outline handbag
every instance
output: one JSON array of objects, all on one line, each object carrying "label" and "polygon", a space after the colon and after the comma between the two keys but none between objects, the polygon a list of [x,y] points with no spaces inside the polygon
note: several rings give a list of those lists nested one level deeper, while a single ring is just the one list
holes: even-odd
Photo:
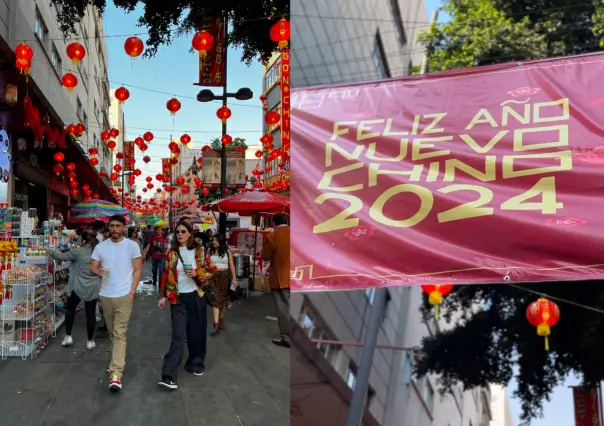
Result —
[{"label": "handbag", "polygon": [[[216,298],[212,291],[211,287],[201,282],[197,276],[192,277],[198,287],[200,287],[204,292],[204,298],[207,304],[208,305],[213,307],[216,303]],[[185,269],[185,265],[179,250],[177,252],[179,259],[183,265],[183,269]]]}]

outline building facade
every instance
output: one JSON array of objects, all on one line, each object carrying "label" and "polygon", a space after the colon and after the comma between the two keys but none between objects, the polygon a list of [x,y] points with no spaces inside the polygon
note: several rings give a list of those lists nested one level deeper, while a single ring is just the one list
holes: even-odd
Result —
[{"label": "building facade", "polygon": [[[66,214],[68,205],[82,198],[82,191],[75,195],[71,194],[64,175],[54,171],[53,155],[60,150],[65,156],[64,164],[73,163],[76,168],[77,179],[80,185],[87,184],[102,198],[112,199],[106,180],[99,176],[100,167],[108,162],[109,153],[100,140],[100,132],[109,127],[108,112],[110,95],[109,90],[107,52],[102,18],[95,7],[87,6],[85,18],[76,25],[76,34],[66,43],[58,27],[56,9],[49,2],[12,0],[3,0],[0,4],[0,86],[4,88],[5,95],[3,100],[6,107],[4,114],[0,114],[0,123],[7,132],[11,143],[11,178],[7,184],[6,200],[0,200],[16,207],[36,207],[40,219],[54,213]],[[15,48],[24,41],[33,51],[32,65],[27,80],[15,67]],[[24,124],[27,120],[27,113],[24,103],[26,96],[39,114],[43,132],[41,136]],[[82,123],[86,129],[79,137],[69,135],[55,146],[56,138],[51,136],[48,130],[61,131],[68,125]],[[66,44],[76,40],[86,48],[86,56],[77,66],[67,57]],[[61,78],[67,72],[74,74],[79,82],[71,93],[62,86]],[[88,163],[88,149],[93,147],[98,149],[99,166],[93,167]],[[15,95],[9,103],[9,91]]]},{"label": "building facade", "polygon": [[497,385],[491,385],[491,406],[492,418],[489,426],[514,426],[509,403],[509,395],[506,387]]},{"label": "building facade", "polygon": [[124,152],[124,140],[126,134],[125,115],[123,110],[123,106],[115,97],[115,93],[117,89],[114,88],[110,90],[110,99],[107,130],[114,128],[119,131],[118,137],[113,139],[116,143],[116,148],[107,157],[107,161],[102,165],[108,170],[112,170],[113,165],[119,161],[116,159],[117,152]]},{"label": "building facade", "polygon": [[368,81],[408,75],[411,67],[420,65],[423,59],[424,49],[416,42],[419,31],[429,27],[424,0],[338,0],[334,1],[316,0],[296,0],[291,2],[292,78],[292,88],[361,81]]}]

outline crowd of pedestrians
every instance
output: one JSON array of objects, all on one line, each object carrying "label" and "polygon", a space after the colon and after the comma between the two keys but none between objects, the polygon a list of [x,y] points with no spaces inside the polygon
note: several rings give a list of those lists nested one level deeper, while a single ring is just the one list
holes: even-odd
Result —
[{"label": "crowd of pedestrians", "polygon": [[[107,369],[110,390],[118,391],[123,389],[122,378],[125,366],[128,326],[141,275],[143,261],[152,261],[152,278],[150,282],[157,290],[159,295],[158,308],[163,309],[169,305],[172,327],[171,341],[163,362],[160,386],[169,390],[177,389],[177,375],[186,342],[189,354],[184,367],[185,371],[200,377],[204,373],[208,330],[208,317],[210,308],[212,323],[210,334],[215,335],[226,330],[225,318],[232,295],[237,293],[239,285],[235,271],[233,255],[229,249],[226,234],[194,231],[189,218],[179,222],[172,233],[166,233],[164,229],[148,226],[142,233],[135,227],[128,229],[124,216],[117,215],[109,218],[108,226],[101,221],[95,222],[90,230],[80,230],[78,244],[68,252],[51,251],[50,255],[56,260],[71,261],[66,309],[65,334],[62,345],[69,346],[73,344],[72,330],[78,305],[84,301],[87,327],[87,349],[95,349],[95,326],[103,317],[105,325],[96,330],[96,338],[108,336],[111,342],[111,362]],[[289,314],[289,229],[287,216],[278,214],[273,217],[274,232],[267,237],[261,257],[270,263],[269,276],[279,323],[280,335],[272,341],[275,345],[290,347]]]}]

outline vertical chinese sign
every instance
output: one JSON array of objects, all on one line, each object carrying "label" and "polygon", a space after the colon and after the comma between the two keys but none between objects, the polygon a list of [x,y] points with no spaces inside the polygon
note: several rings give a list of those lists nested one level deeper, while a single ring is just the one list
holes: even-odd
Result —
[{"label": "vertical chinese sign", "polygon": [[162,172],[163,174],[166,179],[165,180],[166,182],[170,182],[170,177],[171,159],[169,158],[162,158]]},{"label": "vertical chinese sign", "polygon": [[124,141],[124,170],[127,171],[133,171],[135,162],[133,161],[135,156],[134,151],[134,145],[135,145],[133,141]]},{"label": "vertical chinese sign", "polygon": [[290,142],[290,117],[291,113],[290,94],[290,50],[286,48],[281,51],[281,80],[280,84],[281,98],[281,146],[284,160],[289,162]]},{"label": "vertical chinese sign", "polygon": [[226,32],[225,23],[223,18],[204,18],[201,29],[206,31],[213,37],[214,45],[206,53],[204,58],[200,51],[199,64],[200,64],[199,75],[199,86],[223,87],[226,83],[226,68],[225,53],[226,49],[225,44]]},{"label": "vertical chinese sign", "polygon": [[573,387],[573,394],[575,418],[575,426],[601,426],[599,409],[600,411],[599,394],[597,386],[580,386],[578,387]]}]

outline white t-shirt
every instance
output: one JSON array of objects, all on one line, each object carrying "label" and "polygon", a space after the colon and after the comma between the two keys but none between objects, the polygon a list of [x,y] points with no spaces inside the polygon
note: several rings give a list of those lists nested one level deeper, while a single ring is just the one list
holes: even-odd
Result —
[{"label": "white t-shirt", "polygon": [[[196,291],[197,286],[194,280],[186,274],[186,270],[184,269],[183,264],[179,259],[177,263],[178,287],[179,293],[190,293]],[[179,250],[182,258],[185,264],[189,264],[190,262],[192,268],[196,269],[195,250],[189,250],[185,247],[180,247]]]},{"label": "white t-shirt", "polygon": [[132,286],[134,268],[131,260],[141,257],[140,247],[134,241],[124,238],[121,242],[115,243],[110,239],[104,241],[96,246],[91,256],[93,260],[100,261],[102,267],[107,270],[109,275],[108,279],[103,279],[101,289],[99,295],[105,297],[114,298],[126,296],[130,293]]}]

